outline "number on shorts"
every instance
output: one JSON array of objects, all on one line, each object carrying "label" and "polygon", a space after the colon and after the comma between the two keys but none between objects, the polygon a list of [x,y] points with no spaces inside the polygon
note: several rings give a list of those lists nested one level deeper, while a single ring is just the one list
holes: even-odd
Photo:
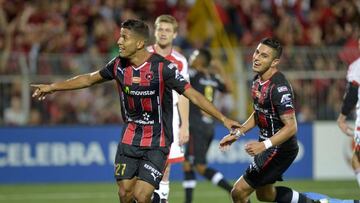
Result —
[{"label": "number on shorts", "polygon": [[125,172],[126,166],[126,164],[116,164],[115,175],[119,176],[119,175],[123,176]]}]

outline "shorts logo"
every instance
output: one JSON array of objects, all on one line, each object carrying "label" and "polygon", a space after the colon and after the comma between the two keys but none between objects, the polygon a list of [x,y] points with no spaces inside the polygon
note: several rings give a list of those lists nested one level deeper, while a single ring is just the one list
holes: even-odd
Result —
[{"label": "shorts logo", "polygon": [[152,172],[150,173],[151,175],[154,179],[154,181],[161,176],[162,176],[162,173],[161,173],[153,167],[147,164],[144,164],[144,168]]},{"label": "shorts logo", "polygon": [[156,174],[152,172],[151,175],[153,176],[154,180],[155,182],[156,180],[158,177],[159,176],[155,175]]}]

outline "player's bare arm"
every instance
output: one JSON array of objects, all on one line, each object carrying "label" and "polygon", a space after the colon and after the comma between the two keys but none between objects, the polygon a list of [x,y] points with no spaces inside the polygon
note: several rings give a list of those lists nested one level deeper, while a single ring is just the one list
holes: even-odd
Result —
[{"label": "player's bare arm", "polygon": [[230,131],[233,128],[240,128],[241,126],[239,122],[230,119],[225,116],[219,111],[218,111],[214,105],[210,102],[200,93],[194,89],[190,87],[182,94],[186,97],[193,103],[201,109],[215,118],[222,122],[226,128],[227,127]]},{"label": "player's bare arm", "polygon": [[76,76],[67,80],[50,84],[32,84],[31,87],[35,87],[36,88],[32,96],[33,97],[37,98],[40,100],[44,100],[46,97],[46,95],[50,94],[57,91],[61,91],[79,89],[88,87],[93,85],[97,83],[103,82],[105,81],[100,74],[98,70],[94,72]]},{"label": "player's bare arm", "polygon": [[268,148],[272,146],[276,146],[281,144],[296,134],[297,130],[297,125],[295,113],[290,113],[288,114],[284,114],[280,116],[281,120],[282,121],[284,125],[277,133],[267,140],[263,141],[264,142],[252,141],[250,142],[245,145],[245,150],[250,156],[254,156],[262,152]]},{"label": "player's bare arm", "polygon": [[182,145],[188,142],[189,138],[189,100],[185,97],[181,95],[179,97],[179,112],[181,120],[181,125],[179,131],[179,144]]},{"label": "player's bare arm", "polygon": [[284,114],[280,116],[280,118],[284,125],[275,135],[271,137],[271,141],[274,146],[279,145],[289,139],[297,133],[297,123],[295,113],[287,113],[289,114]]},{"label": "player's bare arm", "polygon": [[351,137],[354,135],[354,129],[349,126],[346,121],[346,119],[347,117],[341,113],[340,113],[337,120],[337,123],[342,132],[347,135]]},{"label": "player's bare arm", "polygon": [[224,151],[228,150],[231,144],[233,143],[242,136],[244,136],[246,132],[252,129],[256,125],[254,117],[254,111],[249,117],[242,125],[240,128],[234,129],[236,130],[227,135],[222,138],[219,144],[219,146],[220,150]]}]

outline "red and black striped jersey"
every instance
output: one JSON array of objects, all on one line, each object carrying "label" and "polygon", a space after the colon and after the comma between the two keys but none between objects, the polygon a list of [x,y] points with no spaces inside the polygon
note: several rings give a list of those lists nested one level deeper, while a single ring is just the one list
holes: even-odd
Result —
[{"label": "red and black striped jersey", "polygon": [[[276,72],[269,80],[261,81],[260,75],[256,75],[253,80],[252,85],[251,92],[253,100],[253,107],[255,112],[254,116],[257,125],[260,129],[259,141],[262,141],[266,139],[271,137],[279,131],[284,125],[280,117],[281,115],[295,112],[294,105],[294,96],[292,88],[290,84],[282,73]],[[281,148],[297,148],[296,136],[292,136],[289,140],[280,145]]]},{"label": "red and black striped jersey", "polygon": [[117,84],[119,93],[122,113],[123,118],[126,123],[122,135],[122,143],[142,147],[169,147],[173,140],[172,129],[173,106],[172,95],[172,90],[176,90],[181,95],[190,85],[181,75],[174,64],[157,54],[153,54],[141,65],[136,67],[131,64],[127,58],[116,57],[109,62],[100,72],[102,78],[110,80],[115,79]]}]

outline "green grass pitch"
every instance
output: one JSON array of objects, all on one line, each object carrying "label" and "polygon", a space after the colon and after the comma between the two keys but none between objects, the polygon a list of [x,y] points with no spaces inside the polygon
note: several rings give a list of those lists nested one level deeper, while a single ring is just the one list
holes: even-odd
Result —
[{"label": "green grass pitch", "polygon": [[[115,203],[119,202],[117,196],[115,183],[75,183],[73,184],[22,184],[0,185],[0,203],[85,203]],[[278,185],[286,185],[301,192],[316,192],[324,194],[334,198],[347,199],[360,199],[360,190],[355,180],[349,181],[322,181],[300,180],[292,180],[294,181],[279,182]],[[195,190],[194,197],[194,203],[210,203],[231,202],[229,195],[225,192],[217,187],[206,181],[199,182]],[[183,203],[184,195],[181,182],[172,182],[169,203]],[[252,202],[257,202],[253,195],[251,198]]]}]

